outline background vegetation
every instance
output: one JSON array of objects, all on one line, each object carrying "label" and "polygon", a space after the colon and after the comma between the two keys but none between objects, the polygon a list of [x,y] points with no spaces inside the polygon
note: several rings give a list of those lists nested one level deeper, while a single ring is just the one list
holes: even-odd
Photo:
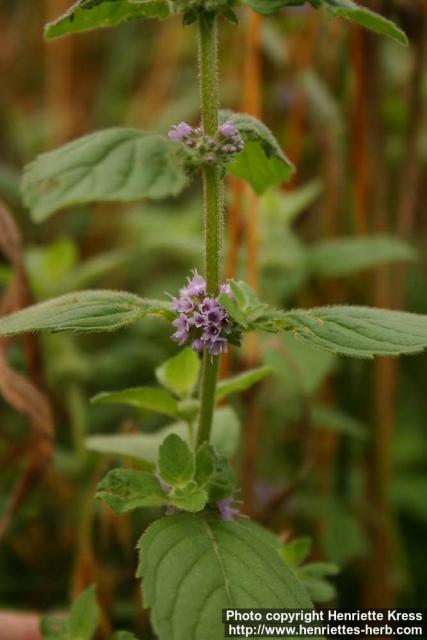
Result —
[{"label": "background vegetation", "polygon": [[[228,180],[226,275],[244,277],[271,304],[286,307],[348,302],[427,313],[426,258],[427,76],[425,72],[427,8],[423,0],[369,0],[365,4],[397,20],[411,39],[408,49],[307,8],[291,8],[269,19],[242,11],[240,28],[223,26],[223,105],[260,116],[273,130],[299,171],[284,191],[271,191],[261,200],[240,183]],[[236,446],[235,466],[243,481],[242,510],[274,529],[286,541],[308,535],[313,541],[309,557],[339,566],[339,574],[329,583],[315,575],[306,576],[316,600],[344,607],[423,606],[427,584],[425,541],[427,533],[427,445],[426,356],[370,362],[346,360],[308,347],[288,336],[247,340],[240,358],[233,352],[223,361],[223,374],[265,363],[275,371],[233,405],[242,427],[239,437],[234,417],[225,424],[231,447]],[[67,8],[70,0],[3,1],[0,10],[0,128],[0,197],[12,213],[18,229],[11,228],[2,206],[0,284],[3,293],[17,273],[34,301],[89,286],[128,289],[149,297],[163,290],[175,293],[192,267],[202,262],[200,192],[197,186],[186,191],[177,204],[99,205],[58,214],[42,225],[31,223],[19,197],[21,168],[39,152],[97,128],[125,124],[164,131],[181,119],[196,124],[199,119],[193,26],[183,30],[179,21],[130,23],[115,30],[71,37],[44,45],[41,26]],[[95,434],[153,432],[163,425],[162,419],[137,409],[89,404],[96,392],[153,383],[153,369],[176,351],[167,328],[145,322],[111,335],[95,337],[42,336],[0,344],[0,606],[4,609],[41,610],[59,609],[91,582],[97,582],[106,639],[113,625],[132,628],[143,638],[151,638],[135,578],[135,542],[148,521],[146,512],[117,517],[93,498],[95,485],[115,460],[86,450],[84,439]],[[0,309],[7,310],[10,301],[3,297]]]}]

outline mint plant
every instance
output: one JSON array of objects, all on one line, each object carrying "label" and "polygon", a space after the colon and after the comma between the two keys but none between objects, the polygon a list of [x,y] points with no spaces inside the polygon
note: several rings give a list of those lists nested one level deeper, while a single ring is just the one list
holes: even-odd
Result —
[{"label": "mint plant", "polygon": [[[160,640],[217,640],[223,637],[221,611],[223,607],[307,608],[331,593],[325,578],[337,570],[329,565],[301,565],[306,553],[284,546],[270,533],[239,514],[238,487],[228,459],[236,450],[230,436],[233,413],[229,407],[217,407],[229,394],[241,392],[272,372],[266,366],[218,383],[220,357],[231,345],[238,347],[245,332],[288,332],[308,344],[333,353],[362,358],[418,353],[427,347],[427,316],[362,307],[340,306],[280,311],[262,302],[244,281],[222,281],[222,250],[224,231],[224,178],[227,173],[247,181],[258,195],[290,178],[294,168],[267,127],[252,116],[219,110],[218,33],[221,17],[238,23],[236,11],[243,4],[266,16],[285,7],[305,4],[298,0],[79,0],[66,14],[45,28],[48,39],[140,18],[164,19],[179,13],[185,26],[194,23],[198,30],[199,72],[202,120],[200,128],[184,123],[172,125],[166,136],[128,128],[115,128],[94,133],[39,157],[25,169],[22,185],[24,201],[36,222],[41,222],[60,209],[100,201],[131,201],[143,198],[159,199],[177,195],[201,173],[204,191],[204,274],[193,273],[176,296],[155,301],[122,291],[84,291],[60,296],[0,319],[0,337],[38,331],[89,333],[115,331],[146,317],[153,316],[169,324],[172,341],[185,348],[155,371],[160,387],[141,387],[96,395],[94,403],[125,403],[174,418],[174,422],[152,436],[89,437],[88,449],[122,454],[136,460],[140,467],[111,470],[98,486],[97,497],[119,514],[143,507],[161,507],[167,514],[152,524],[141,538],[138,574],[144,585],[144,605],[151,609],[153,627]],[[406,44],[406,36],[395,24],[349,0],[310,0],[310,4]],[[92,590],[74,605],[68,620],[42,626],[44,638],[92,638],[97,619]],[[329,270],[321,250],[314,257]]]}]

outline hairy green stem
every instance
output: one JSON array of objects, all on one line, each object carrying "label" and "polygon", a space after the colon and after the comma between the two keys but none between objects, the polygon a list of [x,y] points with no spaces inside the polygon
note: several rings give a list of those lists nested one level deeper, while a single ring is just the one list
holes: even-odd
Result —
[{"label": "hairy green stem", "polygon": [[[220,279],[222,247],[223,185],[220,168],[216,166],[203,168],[204,209],[205,276],[209,295],[218,295]],[[211,14],[202,14],[198,20],[199,38],[199,75],[202,110],[202,121],[204,134],[214,137],[217,135],[219,122],[218,55],[217,28],[217,17]],[[215,396],[219,366],[219,357],[214,357],[204,351],[200,391],[201,406],[197,441],[199,445],[210,438],[215,401]]]}]

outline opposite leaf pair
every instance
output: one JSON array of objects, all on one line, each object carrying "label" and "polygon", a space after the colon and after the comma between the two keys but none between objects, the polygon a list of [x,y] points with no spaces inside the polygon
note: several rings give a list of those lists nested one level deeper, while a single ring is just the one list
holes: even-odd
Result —
[{"label": "opposite leaf pair", "polygon": [[[207,12],[217,11],[233,22],[237,22],[232,8],[240,4],[247,5],[259,13],[265,15],[270,15],[286,7],[299,6],[306,4],[306,0],[96,0],[78,0],[67,13],[60,17],[54,22],[47,25],[45,33],[47,39],[51,39],[82,31],[117,25],[125,21],[136,19],[154,18],[163,19],[173,15],[175,10],[184,11],[184,15],[188,15],[186,22],[191,23],[202,5]],[[408,45],[407,36],[393,22],[374,12],[349,0],[308,0],[313,8],[324,8],[335,17],[343,17],[373,31],[393,39],[403,45]]]},{"label": "opposite leaf pair", "polygon": [[215,512],[214,505],[224,500],[231,499],[235,490],[235,482],[233,474],[226,460],[218,456],[210,444],[204,443],[194,455],[187,443],[175,434],[170,434],[160,446],[157,467],[157,474],[131,469],[117,469],[110,472],[98,486],[97,497],[105,501],[115,513],[122,514],[140,507],[156,507],[165,506],[180,510],[192,512],[202,511],[210,501],[216,516],[220,515],[222,504],[218,505]]},{"label": "opposite leaf pair", "polygon": [[[41,155],[26,167],[22,183],[22,190],[25,204],[30,210],[35,221],[42,222],[55,212],[63,208],[95,202],[127,202],[147,198],[155,200],[178,195],[189,183],[194,174],[193,151],[181,143],[164,136],[130,128],[111,128],[88,135],[67,144],[60,148]],[[225,165],[227,172],[248,181],[258,194],[288,179],[293,170],[293,166],[283,153],[275,138],[266,126],[251,116],[226,111],[221,114],[221,123],[232,123],[244,143],[244,148]]]},{"label": "opposite leaf pair", "polygon": [[[410,313],[356,306],[333,306],[303,310],[282,311],[273,309],[262,303],[245,283],[231,283],[235,301],[222,294],[219,300],[243,331],[258,330],[272,332],[289,331],[299,338],[315,347],[339,354],[370,359],[377,355],[391,356],[419,353],[427,347],[427,316]],[[47,330],[56,332],[67,331],[82,333],[92,333],[100,331],[113,331],[148,316],[156,316],[170,321],[174,320],[175,315],[168,303],[154,300],[146,300],[130,293],[114,291],[86,291],[66,295],[33,306],[0,319],[0,336],[11,336],[33,331]]]}]

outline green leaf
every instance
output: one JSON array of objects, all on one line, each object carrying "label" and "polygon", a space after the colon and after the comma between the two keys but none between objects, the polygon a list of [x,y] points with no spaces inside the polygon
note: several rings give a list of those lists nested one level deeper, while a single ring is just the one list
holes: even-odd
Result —
[{"label": "green leaf", "polygon": [[96,599],[96,591],[95,586],[92,586],[80,594],[80,595],[73,604],[70,612],[69,621],[69,640],[92,640],[99,624],[99,611]]},{"label": "green leaf", "polygon": [[300,576],[308,577],[321,578],[329,576],[333,576],[337,575],[340,571],[339,567],[336,564],[327,562],[311,562],[299,568],[298,572]]},{"label": "green leaf", "polygon": [[221,113],[221,121],[231,120],[236,126],[245,142],[245,147],[226,168],[229,173],[245,180],[249,183],[258,195],[262,195],[267,189],[288,180],[294,171],[294,167],[284,154],[272,133],[264,124],[255,118],[246,114],[242,114],[225,111]]},{"label": "green leaf", "polygon": [[325,578],[329,576],[336,576],[339,572],[339,567],[335,564],[324,562],[315,562],[304,565],[296,570],[296,574],[303,584],[311,598],[315,602],[327,602],[336,597],[336,589],[334,585]]},{"label": "green leaf", "polygon": [[208,491],[210,500],[216,502],[234,496],[237,485],[236,478],[228,460],[224,457],[217,457],[215,461],[215,467],[214,472],[208,483]]},{"label": "green leaf", "polygon": [[163,389],[144,387],[137,387],[120,391],[112,392],[104,392],[97,395],[91,401],[96,404],[119,404],[130,405],[138,408],[165,414],[173,417],[177,417],[178,407],[177,400],[167,391]]},{"label": "green leaf", "polygon": [[102,290],[86,291],[69,294],[40,303],[4,317],[0,319],[0,337],[44,330],[55,332],[68,331],[82,333],[90,333],[104,331],[113,331],[121,328],[146,316],[154,316],[169,319],[173,316],[168,304],[160,301],[146,300],[130,293],[125,292]]},{"label": "green leaf", "polygon": [[216,396],[216,400],[219,401],[232,394],[241,393],[271,374],[273,370],[269,367],[264,366],[237,375],[228,379],[220,381],[217,386]]},{"label": "green leaf", "polygon": [[235,12],[231,9],[230,8],[226,8],[222,10],[221,15],[228,21],[237,26],[239,26],[239,19]]},{"label": "green leaf", "polygon": [[198,378],[200,370],[200,360],[196,353],[190,348],[185,348],[176,355],[168,360],[156,369],[156,376],[160,383],[175,394],[181,397],[189,395],[193,390]]},{"label": "green leaf", "polygon": [[187,180],[184,168],[182,150],[180,145],[160,135],[150,134],[137,129],[125,128],[113,128],[94,133],[73,141],[58,149],[42,154],[26,167],[22,183],[24,203],[30,210],[35,221],[42,222],[58,209],[100,201],[130,201],[146,198],[158,199],[176,195],[186,186]]},{"label": "green leaf", "polygon": [[182,487],[192,480],[195,470],[195,463],[194,456],[187,443],[176,434],[170,434],[161,445],[159,449],[158,467],[160,475],[165,482],[172,486]]},{"label": "green leaf", "polygon": [[312,540],[308,537],[302,537],[294,540],[284,545],[282,550],[282,554],[284,558],[291,567],[298,567],[307,557],[310,552],[312,544]]},{"label": "green leaf", "polygon": [[380,235],[363,238],[339,238],[323,241],[310,246],[308,253],[308,267],[316,276],[327,277],[347,276],[382,265],[400,261],[414,261],[417,257],[417,253],[410,245],[393,236]]},{"label": "green leaf", "polygon": [[104,501],[115,513],[120,514],[126,513],[137,508],[144,507],[162,506],[168,504],[168,496],[163,490],[158,480],[153,474],[142,471],[130,469],[116,469],[109,472],[103,480],[98,484],[96,498]]},{"label": "green leaf", "polygon": [[241,439],[241,426],[240,421],[235,411],[230,407],[221,407],[214,412],[211,442],[217,453],[228,459],[232,457],[237,451],[239,447]]},{"label": "green leaf", "polygon": [[336,17],[343,17],[357,23],[361,26],[380,34],[391,38],[403,45],[408,45],[408,40],[406,34],[391,21],[365,7],[360,6],[351,0],[322,0],[323,5],[327,8],[330,13]]},{"label": "green leaf", "polygon": [[313,578],[309,576],[305,576],[302,572],[302,569],[298,569],[296,572],[297,577],[300,579],[312,601],[321,603],[328,602],[336,597],[337,594],[335,586],[326,580],[318,578]]},{"label": "green leaf", "polygon": [[[355,22],[361,26],[380,34],[391,38],[403,45],[408,45],[408,40],[404,32],[391,21],[376,13],[364,7],[360,6],[351,0],[310,0],[310,3],[316,8],[324,5],[330,13],[337,17],[343,17]],[[269,15],[287,6],[299,6],[304,4],[304,0],[243,0],[243,2],[259,13],[265,15]]]},{"label": "green leaf", "polygon": [[59,618],[52,616],[46,616],[41,619],[40,624],[40,633],[43,640],[69,640],[69,624],[67,618]]},{"label": "green leaf", "polygon": [[278,320],[279,326],[281,326],[283,312],[277,311],[271,308],[266,304],[261,302],[255,293],[245,282],[239,281],[230,281],[233,297],[231,297],[224,293],[219,296],[219,300],[234,320],[240,325],[243,330],[247,331],[260,329],[260,330],[276,332],[279,330],[276,325]]},{"label": "green leaf", "polygon": [[[280,558],[279,545],[272,535],[248,520],[242,519],[235,522],[206,521],[196,515],[181,514],[159,520],[148,529],[140,541],[141,559],[138,574],[144,581],[144,605],[152,609],[152,622],[159,640],[217,640],[225,635],[221,617],[221,608],[311,608],[311,603],[301,585],[292,572]],[[196,611],[197,615],[189,615],[189,611]]]},{"label": "green leaf", "polygon": [[208,442],[204,442],[197,451],[196,456],[196,469],[194,478],[197,484],[202,487],[208,483],[214,473],[216,458],[214,449]]},{"label": "green leaf", "polygon": [[168,0],[79,0],[63,15],[53,22],[46,25],[45,32],[46,39],[54,39],[70,34],[105,27],[112,27],[130,19],[147,18],[165,18],[169,15]]},{"label": "green leaf", "polygon": [[372,358],[376,355],[389,356],[418,353],[427,348],[427,316],[366,307],[333,306],[307,310],[295,310],[283,314],[283,329],[289,330],[297,337],[317,347],[334,353],[363,358]]},{"label": "green leaf", "polygon": [[265,194],[261,200],[261,207],[262,215],[268,219],[282,223],[289,226],[317,200],[323,189],[322,181],[318,180],[313,180],[289,192],[285,192],[278,190],[271,190]]},{"label": "green leaf", "polygon": [[133,633],[126,631],[118,631],[113,634],[113,635],[111,640],[138,640],[138,639]]},{"label": "green leaf", "polygon": [[299,6],[304,4],[306,0],[243,0],[243,2],[249,6],[254,10],[259,13],[263,15],[270,15],[283,8],[287,6]]},{"label": "green leaf", "polygon": [[[100,453],[116,455],[143,461],[151,465],[155,464],[157,460],[159,447],[168,435],[175,433],[187,442],[189,441],[188,426],[185,422],[177,422],[154,433],[134,435],[104,435],[92,436],[86,439],[85,444],[87,449]],[[234,411],[229,406],[215,410],[212,431],[212,443],[219,454],[229,458],[236,452],[240,439],[240,424]]]},{"label": "green leaf", "polygon": [[208,494],[205,489],[195,486],[194,483],[190,483],[190,485],[182,488],[178,488],[174,489],[170,498],[170,504],[179,509],[193,513],[195,513],[203,510],[208,500]]}]

